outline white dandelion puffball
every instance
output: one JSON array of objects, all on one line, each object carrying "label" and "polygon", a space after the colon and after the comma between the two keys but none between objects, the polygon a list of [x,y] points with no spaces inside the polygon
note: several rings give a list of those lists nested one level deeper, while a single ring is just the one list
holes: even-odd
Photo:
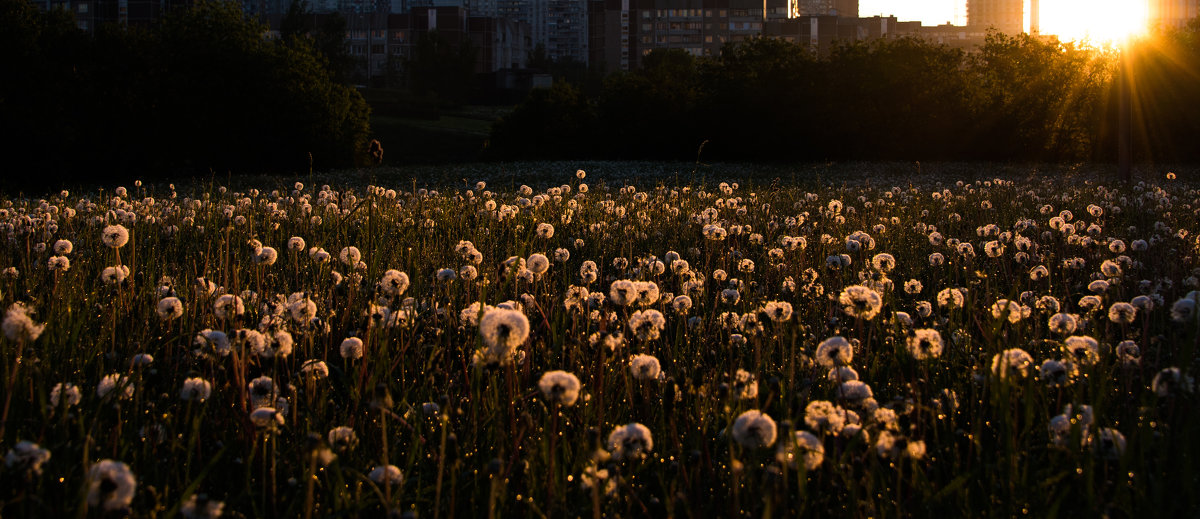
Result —
[{"label": "white dandelion puffball", "polygon": [[363,356],[364,346],[362,339],[355,337],[351,337],[342,341],[339,350],[341,356],[346,359],[351,360],[355,360],[359,359]]},{"label": "white dandelion puffball", "polygon": [[161,320],[166,321],[171,321],[182,316],[184,312],[183,304],[179,298],[173,296],[169,296],[160,300],[156,307],[156,312]]},{"label": "white dandelion puffball", "polygon": [[33,310],[21,302],[16,302],[9,307],[0,326],[9,340],[19,342],[27,342],[36,340],[45,329],[45,324],[36,324],[31,317]]},{"label": "white dandelion puffball", "polygon": [[810,432],[806,431],[796,431],[793,439],[794,443],[792,456],[798,456],[803,462],[805,470],[810,471],[817,469],[823,463],[825,450],[822,441],[817,436]]},{"label": "white dandelion puffball", "polygon": [[38,444],[25,440],[19,442],[5,454],[5,465],[7,468],[27,473],[36,476],[42,475],[42,466],[51,458],[51,452],[47,449],[41,448]]},{"label": "white dandelion puffball", "polygon": [[212,388],[212,384],[204,379],[197,377],[193,377],[185,380],[180,394],[181,400],[188,401],[205,401],[211,396]]},{"label": "white dandelion puffball", "polygon": [[657,380],[661,373],[661,367],[658,358],[652,355],[644,354],[637,354],[630,357],[630,371],[634,378],[642,381]]},{"label": "white dandelion puffball", "polygon": [[359,441],[358,437],[354,430],[347,426],[339,426],[330,430],[327,436],[328,442],[333,449],[339,452],[346,452],[354,449],[357,445]]},{"label": "white dandelion puffball", "polygon": [[568,407],[573,406],[578,398],[581,385],[579,379],[573,374],[560,370],[545,372],[538,382],[539,388],[547,401]]},{"label": "white dandelion puffball", "polygon": [[70,254],[73,250],[73,244],[71,241],[64,239],[59,239],[54,243],[53,248],[55,254],[60,255],[66,255]]},{"label": "white dandelion puffball", "polygon": [[410,281],[409,277],[406,273],[393,269],[389,269],[383,275],[380,281],[379,286],[383,293],[389,296],[398,296],[403,294],[410,286]]},{"label": "white dandelion puffball", "polygon": [[400,469],[394,465],[389,465],[383,466],[377,466],[372,469],[368,475],[371,480],[377,484],[398,485],[403,482],[403,475]]},{"label": "white dandelion puffball", "polygon": [[642,459],[653,450],[653,440],[650,430],[642,424],[637,422],[617,427],[608,435],[608,444],[613,458],[618,461]]},{"label": "white dandelion puffball", "polygon": [[907,348],[910,354],[917,360],[922,360],[939,357],[943,349],[943,343],[941,335],[937,330],[931,329],[920,329],[915,331],[907,339]]},{"label": "white dandelion puffball", "polygon": [[533,253],[526,261],[526,265],[527,269],[533,272],[536,276],[540,276],[546,273],[550,267],[550,261],[544,254],[538,253]]},{"label": "white dandelion puffball", "polygon": [[276,427],[284,424],[284,418],[282,413],[278,412],[276,408],[270,407],[259,407],[251,412],[250,419],[255,426],[265,428],[272,427]]},{"label": "white dandelion puffball", "polygon": [[120,248],[127,244],[130,238],[128,229],[121,225],[117,224],[107,226],[103,229],[101,238],[104,245],[114,249]]},{"label": "white dandelion puffball", "polygon": [[840,336],[835,336],[826,339],[819,344],[816,353],[817,360],[822,366],[831,367],[849,364],[853,357],[853,347],[847,340]]},{"label": "white dandelion puffball", "polygon": [[530,331],[530,325],[528,319],[521,311],[508,309],[497,308],[488,312],[480,319],[479,330],[487,351],[492,358],[501,359],[506,355],[510,354],[528,338]]},{"label": "white dandelion puffball", "polygon": [[56,408],[62,405],[69,407],[77,405],[81,402],[82,398],[81,390],[75,384],[59,382],[50,390],[49,399],[51,405]]},{"label": "white dandelion puffball", "polygon": [[356,266],[362,257],[360,250],[357,247],[349,246],[342,249],[338,256],[340,261],[344,264],[350,267]]},{"label": "white dandelion puffball", "polygon": [[106,511],[124,510],[130,506],[136,490],[137,482],[135,475],[125,463],[107,459],[90,466],[87,474],[88,484],[87,502],[89,506],[101,508]]},{"label": "white dandelion puffball", "polygon": [[766,448],[775,444],[777,433],[777,427],[775,421],[768,415],[758,410],[749,410],[744,412],[735,419],[732,430],[735,441],[746,448]]},{"label": "white dandelion puffball", "polygon": [[845,313],[852,317],[865,320],[871,320],[878,315],[882,307],[882,299],[879,293],[865,286],[859,285],[854,285],[844,289],[839,296],[839,301],[842,305]]},{"label": "white dandelion puffball", "polygon": [[1007,349],[1001,353],[996,354],[993,358],[991,369],[994,374],[1003,380],[1011,378],[1020,378],[1027,374],[1029,368],[1033,362],[1033,358],[1024,350],[1019,348]]}]

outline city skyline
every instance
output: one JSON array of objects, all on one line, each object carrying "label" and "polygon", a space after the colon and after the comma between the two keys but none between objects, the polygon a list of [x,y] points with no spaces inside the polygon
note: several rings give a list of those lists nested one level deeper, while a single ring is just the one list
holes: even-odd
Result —
[{"label": "city skyline", "polygon": [[[1087,38],[1091,40],[1108,40],[1139,32],[1145,28],[1151,0],[1040,0],[1040,33],[1045,34],[1054,34],[1068,40]],[[927,26],[933,26],[949,23],[965,26],[968,22],[967,0],[860,0],[860,16],[893,15],[901,20],[918,21]],[[1030,0],[1024,0],[1024,30],[1030,30]]]}]

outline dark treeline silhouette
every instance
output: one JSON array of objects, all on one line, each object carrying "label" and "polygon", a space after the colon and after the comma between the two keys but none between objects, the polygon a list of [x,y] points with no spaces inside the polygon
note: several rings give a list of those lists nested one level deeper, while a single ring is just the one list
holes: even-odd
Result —
[{"label": "dark treeline silhouette", "polygon": [[369,107],[355,90],[338,81],[339,70],[314,47],[323,42],[298,30],[279,40],[264,39],[266,27],[245,17],[236,3],[206,2],[170,14],[151,28],[102,27],[92,36],[75,28],[68,14],[58,10],[42,13],[26,0],[0,0],[0,148],[9,183],[25,179],[32,185],[42,185],[48,172],[58,182],[87,181],[115,171],[142,177],[251,171],[307,171],[310,165],[324,167],[352,165],[367,153]]},{"label": "dark treeline silhouette", "polygon": [[[876,160],[1115,161],[1117,85],[1120,51],[1099,51],[1059,41],[992,33],[978,52],[969,53],[921,40],[906,38],[846,44],[819,58],[805,46],[767,37],[727,45],[719,57],[697,59],[681,50],[652,51],[637,71],[608,76],[599,95],[586,96],[574,85],[559,83],[549,90],[537,91],[494,127],[489,151],[497,157],[664,159],[694,159],[703,142],[703,160]],[[1193,144],[1200,118],[1200,49],[1196,22],[1183,31],[1159,31],[1125,52],[1132,70],[1136,157],[1161,162],[1200,161],[1200,147]]]}]

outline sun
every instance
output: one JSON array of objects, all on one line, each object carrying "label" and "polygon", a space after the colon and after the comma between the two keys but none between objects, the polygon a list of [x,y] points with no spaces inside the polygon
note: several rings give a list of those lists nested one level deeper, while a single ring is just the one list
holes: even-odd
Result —
[{"label": "sun", "polygon": [[1148,0],[1041,0],[1041,33],[1057,35],[1061,40],[1079,42],[1094,46],[1105,46],[1118,45],[1145,32],[1148,27]]}]

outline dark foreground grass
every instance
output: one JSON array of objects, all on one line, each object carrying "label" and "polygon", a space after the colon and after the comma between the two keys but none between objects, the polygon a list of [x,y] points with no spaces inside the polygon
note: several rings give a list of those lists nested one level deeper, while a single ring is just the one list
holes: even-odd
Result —
[{"label": "dark foreground grass", "polygon": [[[390,511],[428,517],[539,516],[1091,516],[1194,515],[1197,505],[1195,369],[1197,335],[1197,191],[1176,178],[1122,186],[1091,173],[946,165],[914,172],[916,165],[764,166],[602,163],[579,179],[569,165],[539,163],[312,174],[304,185],[243,178],[226,190],[208,182],[3,200],[0,300],[4,306],[2,450],[10,454],[0,475],[0,513],[7,517],[204,515],[204,496],[232,517],[380,516]],[[920,330],[935,330],[939,348],[910,341]],[[832,337],[843,337],[852,354],[830,355]],[[1132,318],[1110,312],[1133,303]]]}]

